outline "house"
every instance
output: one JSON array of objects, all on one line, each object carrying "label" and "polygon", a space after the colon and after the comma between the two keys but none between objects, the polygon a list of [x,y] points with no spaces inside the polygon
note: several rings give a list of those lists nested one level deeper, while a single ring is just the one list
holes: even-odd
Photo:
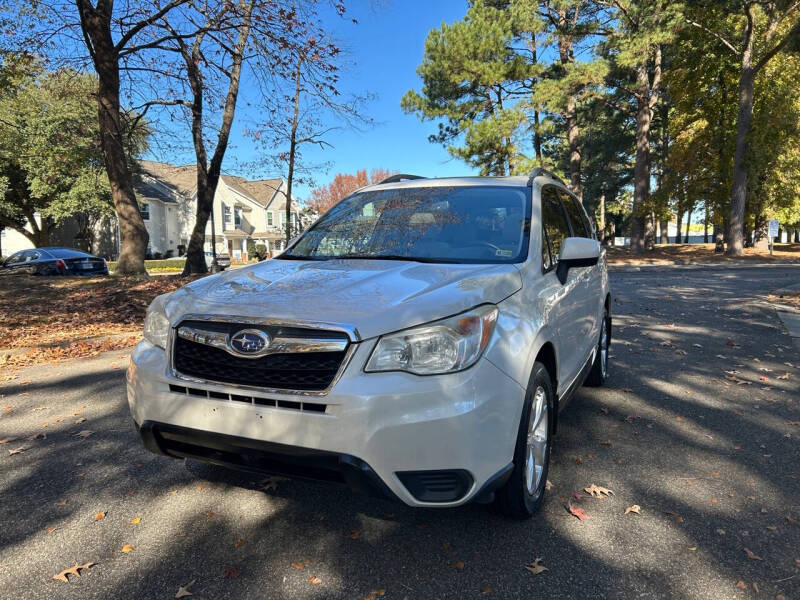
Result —
[{"label": "house", "polygon": [[[247,260],[248,242],[264,245],[268,253],[275,254],[285,249],[286,195],[286,182],[281,178],[253,180],[225,174],[220,177],[213,205],[214,218],[209,220],[206,227],[205,250],[210,252],[215,239],[217,253],[227,253],[234,259]],[[184,254],[196,221],[196,165],[179,166],[153,161],[140,161],[140,170],[135,179],[134,187],[141,215],[150,237],[147,254],[154,257],[175,257]],[[117,258],[119,251],[119,234],[115,216],[106,219],[98,226],[92,247],[85,249],[109,258]],[[1,232],[0,248],[4,256],[33,247],[29,239],[14,230],[6,229]],[[51,236],[51,245],[79,246],[75,237],[75,228],[61,225],[57,236]],[[291,220],[293,231],[298,233],[309,226],[314,217],[301,214],[294,200]]]},{"label": "house", "polygon": [[[213,205],[213,232],[211,218],[206,225],[205,250],[212,251],[212,240],[216,240],[216,252],[229,254],[232,258],[246,260],[248,242],[264,245],[269,253],[277,253],[285,249],[286,183],[282,178],[251,180],[226,174],[220,177]],[[165,256],[176,256],[184,252],[195,224],[196,204],[196,165],[177,166],[153,161],[142,161],[136,189],[141,214],[150,235],[150,254]],[[296,208],[291,214],[292,228],[299,232],[308,225],[307,220],[300,218]]]}]

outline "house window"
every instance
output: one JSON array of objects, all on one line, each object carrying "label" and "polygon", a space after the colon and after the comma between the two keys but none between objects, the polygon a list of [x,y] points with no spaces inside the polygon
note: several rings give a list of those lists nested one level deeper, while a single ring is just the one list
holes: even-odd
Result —
[{"label": "house window", "polygon": [[280,224],[282,228],[285,227],[285,220],[286,222],[285,216],[285,212],[281,212],[280,215]]},{"label": "house window", "polygon": [[150,221],[150,207],[149,203],[145,202],[141,202],[139,205],[139,209],[141,217],[144,221]]},{"label": "house window", "polygon": [[236,229],[240,229],[241,227],[241,209],[234,209],[234,225]]},{"label": "house window", "polygon": [[273,226],[274,224],[274,216],[272,211],[267,211],[267,225],[269,226]]},{"label": "house window", "polygon": [[230,207],[223,205],[223,223],[226,224],[231,222],[231,211]]}]

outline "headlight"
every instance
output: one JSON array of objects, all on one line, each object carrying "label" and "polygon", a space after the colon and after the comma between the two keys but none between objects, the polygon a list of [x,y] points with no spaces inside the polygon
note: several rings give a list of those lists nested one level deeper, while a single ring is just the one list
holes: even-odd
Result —
[{"label": "headlight", "polygon": [[496,322],[498,310],[495,306],[488,305],[479,307],[462,314],[439,321],[381,337],[364,369],[368,372],[393,371],[404,371],[419,375],[443,374],[462,370],[468,368],[476,362],[488,344]]},{"label": "headlight", "polygon": [[143,335],[145,339],[154,345],[163,349],[166,348],[170,324],[166,315],[163,302],[165,295],[162,295],[155,298],[148,308],[145,319]]}]

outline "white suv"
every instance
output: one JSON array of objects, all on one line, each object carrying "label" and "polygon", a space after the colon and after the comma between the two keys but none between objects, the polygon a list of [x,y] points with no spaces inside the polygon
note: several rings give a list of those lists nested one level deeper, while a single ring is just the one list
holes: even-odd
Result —
[{"label": "white suv", "polygon": [[260,472],[333,481],[400,500],[411,506],[439,507],[494,500],[510,515],[529,517],[541,505],[558,413],[581,384],[601,385],[606,377],[611,329],[610,297],[605,257],[583,207],[558,178],[539,168],[530,177],[426,179],[402,174],[355,192],[326,213],[278,258],[199,280],[153,301],[146,318],[144,340],[135,348],[127,375],[130,410],[147,448],[155,452]]}]

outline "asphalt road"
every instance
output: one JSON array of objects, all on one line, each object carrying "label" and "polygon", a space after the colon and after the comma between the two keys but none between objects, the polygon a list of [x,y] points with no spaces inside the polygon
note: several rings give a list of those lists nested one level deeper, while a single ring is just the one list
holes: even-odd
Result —
[{"label": "asphalt road", "polygon": [[[541,514],[527,522],[508,521],[486,506],[473,505],[453,510],[416,510],[328,485],[289,481],[266,486],[263,478],[195,465],[145,453],[132,427],[124,397],[123,373],[128,356],[117,352],[95,359],[19,371],[17,379],[0,385],[0,438],[19,438],[0,446],[0,598],[168,599],[190,581],[191,598],[624,598],[800,598],[800,357],[763,294],[800,279],[800,268],[660,269],[612,273],[615,323],[611,379],[607,388],[581,390],[561,418],[550,474],[552,487]],[[612,497],[572,499],[590,517],[583,522],[566,511],[571,495],[592,483],[613,490]],[[88,562],[97,563],[66,584],[50,578],[65,568]],[[535,575],[524,568],[539,556],[547,571]],[[631,505],[639,505],[641,514],[623,514]],[[12,456],[8,451],[22,446],[28,449]],[[74,433],[92,431],[84,440]]]}]

